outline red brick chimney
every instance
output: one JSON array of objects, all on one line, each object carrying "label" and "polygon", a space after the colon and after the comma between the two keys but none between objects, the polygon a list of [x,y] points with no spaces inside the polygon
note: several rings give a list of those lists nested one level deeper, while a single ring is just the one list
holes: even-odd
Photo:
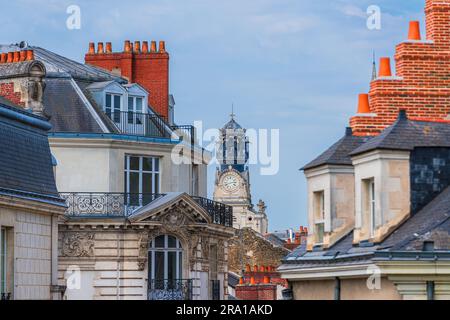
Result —
[{"label": "red brick chimney", "polygon": [[426,0],[426,39],[420,35],[420,24],[416,20],[410,23],[408,35],[405,25],[405,41],[397,45],[395,57],[395,73],[391,70],[387,59],[383,59],[380,65],[379,77],[371,82],[369,95],[370,99],[370,114],[357,114],[349,120],[354,135],[365,136],[372,136],[376,135],[396,121],[400,109],[405,109],[410,119],[428,121],[442,121],[450,119],[450,6],[450,0]]},{"label": "red brick chimney", "polygon": [[107,43],[106,54],[103,50],[103,43],[99,43],[100,48],[96,54],[92,47],[92,43],[90,44],[88,53],[85,56],[85,63],[96,66],[121,75],[126,78],[132,83],[137,83],[146,89],[149,93],[149,103],[158,114],[167,120],[169,116],[169,55],[166,51],[164,41],[160,41],[159,46],[159,51],[156,47],[156,42],[152,41],[150,52],[148,49],[148,42],[143,42],[143,46],[141,51],[140,41],[134,42],[134,46],[128,39],[124,44],[124,48],[123,52],[112,52],[110,43]]}]

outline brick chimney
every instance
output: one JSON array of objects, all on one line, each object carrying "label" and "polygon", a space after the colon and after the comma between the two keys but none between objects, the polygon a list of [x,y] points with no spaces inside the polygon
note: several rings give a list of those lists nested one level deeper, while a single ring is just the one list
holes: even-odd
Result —
[{"label": "brick chimney", "polygon": [[441,121],[449,118],[450,110],[450,51],[450,0],[426,0],[425,12],[426,16],[426,38],[420,35],[420,24],[416,21],[410,21],[409,26],[405,25],[405,41],[396,46],[395,63],[395,71],[390,69],[388,59],[383,59],[380,65],[379,76],[370,83],[370,113],[357,114],[349,120],[354,135],[363,136],[374,136],[395,122],[400,109],[406,109],[411,120]]},{"label": "brick chimney", "polygon": [[43,79],[46,74],[45,66],[39,61],[35,60],[33,50],[22,50],[20,51],[2,53],[0,57],[0,96],[1,96],[17,105],[29,110],[38,115],[43,116],[44,114],[43,102],[42,102],[45,85]]},{"label": "brick chimney", "polygon": [[132,42],[128,40],[124,44],[123,52],[114,52],[111,44],[108,41],[106,53],[103,50],[103,43],[99,43],[100,49],[95,52],[92,48],[92,43],[90,44],[88,53],[85,56],[85,63],[102,68],[128,79],[129,83],[137,83],[146,89],[149,93],[149,103],[158,114],[167,120],[169,119],[169,55],[166,51],[164,40],[159,42],[159,50],[156,46],[156,42],[152,40],[150,50],[148,50],[148,42],[144,41],[141,49],[140,41]]}]

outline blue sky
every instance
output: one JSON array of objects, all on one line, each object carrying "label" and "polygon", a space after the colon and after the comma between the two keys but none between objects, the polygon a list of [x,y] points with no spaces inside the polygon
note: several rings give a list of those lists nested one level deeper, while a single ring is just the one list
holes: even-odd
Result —
[{"label": "blue sky", "polygon": [[[176,121],[181,124],[202,120],[207,128],[221,127],[229,118],[232,102],[239,122],[247,128],[280,128],[280,172],[274,176],[260,176],[258,167],[252,167],[252,191],[255,204],[261,197],[267,203],[271,230],[306,225],[306,186],[304,176],[298,169],[323,151],[344,134],[349,118],[356,110],[357,94],[368,91],[371,72],[372,50],[378,56],[394,56],[394,46],[406,38],[409,20],[421,20],[424,33],[423,12],[424,0],[238,0],[217,1],[212,0],[69,1],[59,0],[20,0],[3,2],[0,17],[2,24],[1,43],[14,43],[24,40],[82,62],[90,41],[112,41],[114,50],[121,50],[125,39],[136,40],[166,40],[166,48],[171,54],[171,75],[170,90],[176,98]],[[382,30],[369,30],[366,26],[366,8],[371,5],[378,5],[382,12]],[[81,7],[82,23],[80,31],[66,29],[67,7],[74,4]],[[209,169],[209,191],[213,192],[214,168]]]}]

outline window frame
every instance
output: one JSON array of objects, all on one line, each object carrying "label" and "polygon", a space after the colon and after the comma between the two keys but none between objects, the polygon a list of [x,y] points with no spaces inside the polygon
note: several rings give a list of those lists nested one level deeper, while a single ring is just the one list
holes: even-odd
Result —
[{"label": "window frame", "polygon": [[[313,192],[313,205],[314,223],[314,227],[315,241],[317,245],[323,244],[325,231],[325,219],[326,221],[325,212],[325,190],[319,190]],[[322,232],[319,234],[319,230]]]},{"label": "window frame", "polygon": [[[117,123],[121,123],[122,121],[122,114],[124,106],[123,99],[123,94],[106,91],[105,94],[104,112],[113,122]],[[120,99],[120,104],[119,108],[116,108],[116,102],[115,97],[119,97]],[[111,106],[107,108],[107,104],[108,96],[111,96]],[[116,113],[118,113],[118,117],[117,118]],[[110,110],[108,114],[108,109]]]},{"label": "window frame", "polygon": [[[183,266],[184,250],[180,240],[176,237],[168,234],[164,234],[159,236],[152,239],[149,244],[149,265],[148,272],[150,281],[157,280],[155,281],[166,280],[183,280]],[[157,252],[162,252],[164,258],[163,266],[164,270],[163,271],[164,275],[163,279],[156,279],[156,260],[155,262]],[[175,252],[176,261],[175,264],[176,275],[174,279],[169,279],[168,275],[169,273],[169,253]],[[161,236],[165,237],[164,238],[164,247],[156,247],[156,239]],[[176,247],[169,247],[169,237],[175,238],[176,242]]]},{"label": "window frame", "polygon": [[375,181],[373,178],[368,181],[368,201],[369,209],[370,229],[370,236],[373,238],[375,236],[376,224],[376,196],[375,185]]},{"label": "window frame", "polygon": [[[144,174],[150,174],[152,179],[151,186],[152,190],[151,194],[156,194],[160,193],[161,189],[161,158],[159,157],[143,155],[139,155],[125,154],[124,175],[125,193],[130,194],[131,185],[130,184],[130,177],[131,173],[138,173],[138,194],[143,194],[144,178]],[[139,170],[131,169],[130,163],[132,158],[139,158]],[[144,170],[144,159],[152,159],[152,170]],[[142,205],[141,200],[140,198],[140,205]]]}]

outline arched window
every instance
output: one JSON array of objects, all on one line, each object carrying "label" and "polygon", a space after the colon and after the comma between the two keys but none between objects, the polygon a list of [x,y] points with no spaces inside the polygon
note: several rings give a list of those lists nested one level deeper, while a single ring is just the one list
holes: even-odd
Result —
[{"label": "arched window", "polygon": [[183,279],[183,249],[180,241],[176,237],[169,235],[161,235],[152,240],[149,246],[149,279],[155,281],[172,280]]}]

